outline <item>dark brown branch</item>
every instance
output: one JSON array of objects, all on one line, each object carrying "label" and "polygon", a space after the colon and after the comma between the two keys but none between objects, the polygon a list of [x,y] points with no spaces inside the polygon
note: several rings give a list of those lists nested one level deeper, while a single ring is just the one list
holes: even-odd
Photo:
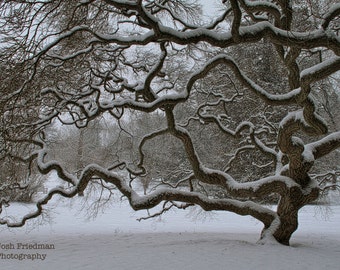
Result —
[{"label": "dark brown branch", "polygon": [[340,147],[340,131],[331,134],[318,141],[308,144],[305,147],[305,151],[313,155],[315,159],[318,159],[328,154],[336,149]]}]

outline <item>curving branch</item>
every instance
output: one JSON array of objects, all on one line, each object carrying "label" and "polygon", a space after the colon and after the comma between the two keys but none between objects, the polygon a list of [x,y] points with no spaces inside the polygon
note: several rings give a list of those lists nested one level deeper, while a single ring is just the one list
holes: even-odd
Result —
[{"label": "curving branch", "polygon": [[318,141],[305,145],[304,154],[304,156],[308,157],[308,156],[312,155],[314,159],[318,159],[328,154],[336,149],[340,147],[340,131],[336,132],[334,132]]},{"label": "curving branch", "polygon": [[324,17],[324,21],[322,25],[323,29],[327,29],[332,20],[333,20],[340,15],[340,4],[338,3],[336,4],[333,5],[333,6]]},{"label": "curving branch", "polygon": [[275,19],[276,24],[280,26],[281,20],[281,13],[278,6],[275,4],[270,2],[264,1],[256,1],[240,0],[240,5],[247,11],[248,15],[252,17],[255,22],[257,19],[256,13],[261,13],[265,13],[264,12],[272,15]]},{"label": "curving branch", "polygon": [[278,95],[268,93],[267,91],[253,81],[245,74],[241,70],[233,59],[229,56],[225,54],[220,54],[213,58],[199,71],[191,77],[187,85],[187,91],[189,94],[194,84],[197,80],[205,77],[208,73],[211,70],[217,66],[223,64],[228,66],[234,73],[243,85],[245,86],[258,96],[268,104],[276,106],[281,105],[292,104],[296,102],[296,98],[300,95],[300,89],[295,89],[291,91],[286,94],[276,94]]},{"label": "curving branch", "polygon": [[52,189],[46,197],[36,203],[37,210],[23,217],[22,221],[13,223],[5,218],[0,218],[0,224],[5,224],[10,227],[19,227],[24,225],[27,221],[40,215],[43,211],[43,206],[47,204],[56,194],[67,198],[71,198],[75,196],[80,192],[84,191],[92,179],[96,176],[103,180],[116,186],[121,193],[128,198],[132,208],[136,210],[147,209],[151,209],[163,201],[175,201],[200,205],[205,210],[222,210],[231,211],[243,215],[250,215],[260,220],[264,223],[266,228],[271,226],[273,220],[277,218],[275,212],[252,202],[241,202],[229,199],[211,199],[199,193],[170,189],[161,189],[156,191],[151,194],[141,197],[127,185],[123,179],[116,174],[109,171],[99,166],[93,165],[87,166],[83,171],[77,183],[74,183],[75,178],[65,173],[62,167],[58,164],[54,162],[49,162],[45,163],[43,160],[44,152],[40,152],[39,167],[47,173],[53,170],[57,171],[59,177],[74,185],[67,191],[60,188]]}]

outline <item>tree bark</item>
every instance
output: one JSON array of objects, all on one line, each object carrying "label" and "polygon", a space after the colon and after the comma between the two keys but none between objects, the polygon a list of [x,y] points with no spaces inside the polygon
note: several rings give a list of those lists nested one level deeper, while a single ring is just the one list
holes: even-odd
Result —
[{"label": "tree bark", "polygon": [[[76,172],[78,180],[79,178],[80,180],[81,173],[84,167],[83,161],[84,149],[84,136],[85,131],[84,129],[80,129],[80,131],[78,143],[78,147],[76,164],[76,168],[77,172]],[[84,195],[84,191],[79,191],[78,196],[83,197]]]},{"label": "tree bark", "polygon": [[295,232],[298,227],[298,208],[295,204],[293,200],[288,196],[281,198],[281,199],[279,203],[277,212],[280,218],[280,224],[274,234],[275,239],[280,243],[285,245],[289,245],[292,234]]},{"label": "tree bark", "polygon": [[305,188],[307,189],[293,188],[286,196],[282,196],[278,205],[277,213],[280,219],[280,223],[273,235],[276,240],[280,243],[286,245],[290,245],[290,240],[293,234],[298,228],[298,211],[304,206],[311,202],[316,200],[319,195],[319,188],[316,187],[312,188]]}]

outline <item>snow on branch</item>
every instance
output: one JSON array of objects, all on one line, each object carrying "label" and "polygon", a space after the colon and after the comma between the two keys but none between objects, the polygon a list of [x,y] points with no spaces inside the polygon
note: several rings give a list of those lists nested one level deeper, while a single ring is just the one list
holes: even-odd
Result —
[{"label": "snow on branch", "polygon": [[225,33],[221,33],[205,28],[200,28],[184,32],[178,31],[170,27],[162,25],[158,25],[158,33],[153,29],[139,35],[127,36],[123,36],[119,33],[115,34],[104,34],[94,30],[85,25],[75,27],[61,35],[42,49],[35,57],[43,54],[63,40],[79,31],[83,31],[92,34],[93,38],[89,42],[89,44],[111,43],[121,45],[143,45],[161,40],[164,41],[170,41],[182,45],[201,42],[206,42],[215,46],[223,48],[229,47],[239,42],[253,42],[258,41],[265,37],[269,38],[274,42],[281,45],[290,45],[299,48],[310,49],[318,47],[324,47],[329,48],[340,55],[339,42],[336,36],[326,31],[318,30],[309,33],[299,32],[289,32],[277,28],[268,22],[261,22],[248,26],[239,26],[238,31],[239,41],[235,42],[233,33],[229,32]]},{"label": "snow on branch", "polygon": [[324,17],[324,21],[322,25],[323,29],[329,28],[328,27],[332,20],[333,20],[340,15],[340,3],[337,3],[332,6],[332,7]]},{"label": "snow on branch", "polygon": [[300,93],[301,89],[296,89],[289,92],[285,94],[279,94],[275,95],[269,93],[260,86],[250,79],[246,74],[242,72],[240,68],[233,59],[229,56],[225,54],[219,54],[206,63],[204,67],[193,75],[188,82],[186,87],[189,94],[193,85],[197,80],[202,78],[207,75],[208,72],[217,66],[221,64],[227,65],[234,73],[241,82],[253,92],[257,95],[267,103],[271,105],[282,105],[286,104],[295,103],[295,99]]},{"label": "snow on branch", "polygon": [[188,131],[182,127],[176,126],[173,114],[170,109],[166,111],[168,119],[169,131],[176,137],[182,141],[184,146],[193,171],[196,178],[204,183],[216,185],[223,187],[234,196],[247,198],[252,197],[259,197],[276,193],[284,193],[291,188],[298,188],[298,185],[293,180],[288,177],[278,175],[247,183],[240,183],[228,174],[221,171],[209,169],[204,166],[200,160]]},{"label": "snow on branch", "polygon": [[[71,176],[66,174],[60,166],[54,162],[50,162],[44,163],[43,158],[44,154],[42,153],[40,158],[39,165],[46,173],[51,171],[56,170],[60,178],[75,185],[68,189],[70,190],[65,190],[61,188],[55,188],[50,191],[45,198],[39,200],[36,204],[37,210],[24,216],[22,220],[18,222],[11,222],[5,218],[0,218],[0,224],[6,224],[10,227],[21,227],[29,220],[38,216],[43,212],[43,206],[47,204],[54,196],[58,195],[69,198],[76,196],[80,192],[85,190],[89,183],[93,178],[98,177],[103,180],[116,186],[121,193],[128,198],[131,206],[134,210],[151,209],[163,201],[174,201],[199,205],[205,210],[224,210],[233,212],[242,215],[251,215],[264,223],[265,227],[269,227],[273,220],[278,217],[275,212],[250,201],[245,202],[229,199],[212,199],[199,193],[186,191],[175,189],[159,189],[148,195],[140,196],[127,185],[124,179],[112,172],[97,165],[93,164],[88,165],[82,172],[78,182],[74,183],[75,180]],[[263,179],[261,182],[270,182],[274,180]],[[251,188],[257,188],[253,186]]]},{"label": "snow on branch", "polygon": [[281,13],[278,6],[273,3],[265,1],[253,1],[243,0],[239,1],[243,9],[244,8],[250,16],[256,20],[257,18],[255,14],[255,13],[260,12],[265,12],[270,14],[273,15],[277,23],[279,23],[281,18]]},{"label": "snow on branch", "polygon": [[305,146],[304,155],[309,157],[311,154],[314,159],[318,159],[328,154],[334,150],[340,147],[340,131],[339,131],[332,133],[318,141],[308,144]]},{"label": "snow on branch", "polygon": [[339,56],[335,56],[331,58],[318,64],[306,69],[302,71],[300,77],[302,82],[305,83],[311,83],[322,79],[334,73],[340,69],[340,58]]}]

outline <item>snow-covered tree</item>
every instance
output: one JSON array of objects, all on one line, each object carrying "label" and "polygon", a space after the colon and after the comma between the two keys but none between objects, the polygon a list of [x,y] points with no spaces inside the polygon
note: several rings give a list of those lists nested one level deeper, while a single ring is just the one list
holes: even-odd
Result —
[{"label": "snow-covered tree", "polygon": [[[322,187],[310,175],[315,162],[340,147],[340,132],[337,127],[329,132],[327,124],[318,113],[319,104],[315,97],[327,99],[329,92],[339,96],[339,89],[328,90],[338,84],[328,84],[325,90],[320,82],[329,78],[337,78],[340,65],[339,15],[340,5],[325,0],[317,10],[314,1],[291,1],[279,0],[267,1],[233,0],[211,1],[210,9],[202,8],[199,1],[155,0],[136,0],[8,1],[0,1],[1,69],[14,62],[18,70],[5,77],[7,83],[0,86],[2,93],[0,99],[2,118],[1,139],[7,147],[1,148],[2,154],[36,164],[42,175],[55,171],[60,179],[69,185],[52,188],[46,196],[38,201],[36,210],[15,223],[2,214],[0,223],[9,226],[22,226],[29,220],[42,214],[44,206],[56,195],[70,198],[85,191],[91,182],[101,183],[103,190],[116,190],[125,196],[134,210],[150,209],[163,202],[163,209],[159,215],[172,207],[185,208],[197,204],[205,210],[223,210],[254,217],[263,223],[262,241],[272,239],[287,245],[298,224],[298,211],[305,205],[316,200]],[[77,175],[69,173],[61,160],[51,158],[49,136],[50,127],[58,126],[61,130],[68,124],[85,130],[95,119],[102,118],[115,123],[118,146],[107,146],[107,151],[114,151],[111,165],[95,162],[88,163]],[[134,189],[134,181],[151,174],[161,184],[153,185],[143,194]],[[279,198],[277,209],[273,210],[260,203],[261,199],[274,195]],[[143,131],[135,138],[136,127],[157,118],[157,124],[145,124]],[[300,19],[304,16],[309,19],[303,28]],[[163,173],[165,168],[173,168],[173,174]],[[1,208],[6,200],[1,198]]]}]

